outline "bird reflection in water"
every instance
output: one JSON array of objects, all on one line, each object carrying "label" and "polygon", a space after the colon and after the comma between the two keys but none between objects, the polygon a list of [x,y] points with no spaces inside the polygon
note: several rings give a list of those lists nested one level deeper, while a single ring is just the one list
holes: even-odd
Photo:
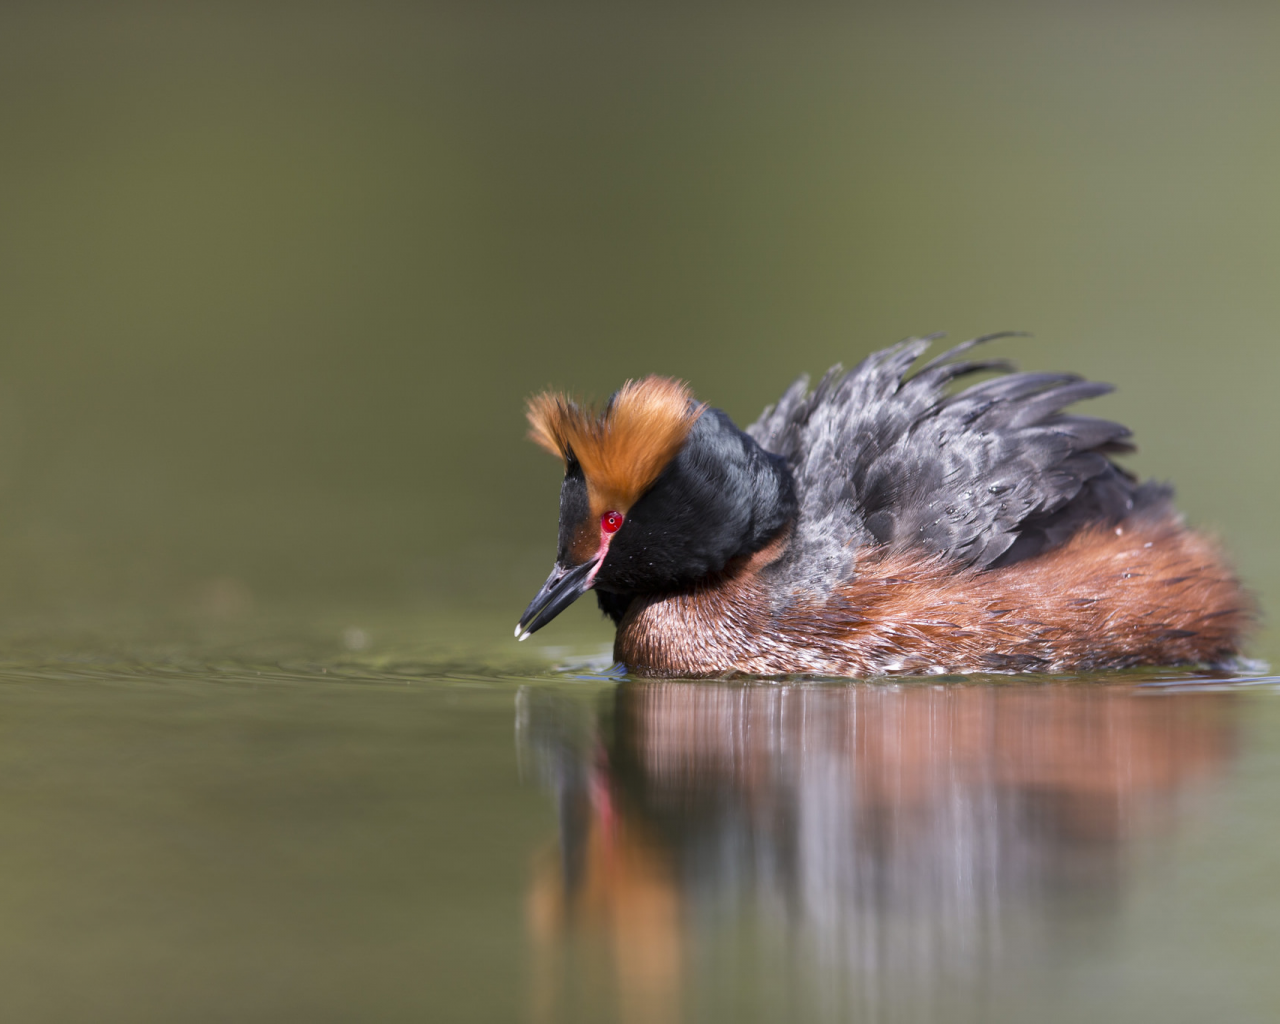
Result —
[{"label": "bird reflection in water", "polygon": [[596,701],[527,687],[520,696],[516,731],[523,770],[556,795],[559,841],[535,863],[528,898],[536,1016],[559,1020],[599,999],[617,1000],[612,1014],[626,1020],[676,1020],[690,1005],[716,1001],[715,979],[758,990],[755,1011],[768,1018],[762,999],[793,1018],[803,1002],[812,1018],[910,1016],[943,1005],[954,1020],[1006,969],[1036,957],[1070,921],[1105,922],[1116,912],[1140,839],[1168,838],[1184,792],[1222,772],[1235,748],[1229,693],[1160,693],[1100,684],[805,684],[625,682]]}]

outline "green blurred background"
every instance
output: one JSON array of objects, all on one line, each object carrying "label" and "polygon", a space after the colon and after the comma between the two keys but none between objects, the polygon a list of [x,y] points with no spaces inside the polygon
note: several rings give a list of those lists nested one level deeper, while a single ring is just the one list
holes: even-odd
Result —
[{"label": "green blurred background", "polygon": [[[430,633],[436,607],[487,607],[513,622],[552,560],[557,465],[523,440],[523,398],[549,384],[603,397],[625,377],[655,371],[688,378],[698,394],[747,423],[801,371],[814,373],[915,332],[1033,331],[999,350],[1029,369],[1070,369],[1120,387],[1092,408],[1130,424],[1142,449],[1129,463],[1143,475],[1175,481],[1188,516],[1221,536],[1266,607],[1280,598],[1280,553],[1274,537],[1280,310],[1280,9],[1273,5],[1036,3],[998,5],[896,4],[875,8],[650,5],[17,5],[0,8],[0,608],[53,621],[117,614],[247,617],[278,609],[401,610]],[[559,627],[610,634],[585,601]],[[1254,650],[1277,658],[1280,642],[1270,630]]]}]

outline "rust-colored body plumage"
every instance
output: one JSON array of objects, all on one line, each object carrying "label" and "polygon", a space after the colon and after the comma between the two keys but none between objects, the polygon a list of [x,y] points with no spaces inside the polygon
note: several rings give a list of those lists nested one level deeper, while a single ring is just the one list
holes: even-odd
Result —
[{"label": "rust-colored body plumage", "polygon": [[1172,518],[1083,530],[1061,548],[1008,567],[981,571],[913,553],[891,555],[873,548],[855,555],[858,577],[827,596],[778,606],[770,581],[771,558],[781,556],[785,541],[728,569],[722,576],[683,593],[633,600],[618,629],[614,656],[637,675],[690,677],[806,674],[848,676],[1026,671],[1079,671],[1140,665],[1217,662],[1234,655],[1249,618],[1249,601],[1214,545]]}]

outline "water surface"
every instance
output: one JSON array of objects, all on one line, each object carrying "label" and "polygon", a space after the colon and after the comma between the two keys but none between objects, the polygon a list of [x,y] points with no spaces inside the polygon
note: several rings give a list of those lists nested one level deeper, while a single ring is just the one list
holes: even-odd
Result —
[{"label": "water surface", "polygon": [[481,612],[447,616],[449,641],[415,641],[413,615],[350,624],[277,620],[270,628],[197,630],[166,650],[140,627],[116,622],[116,650],[106,656],[86,625],[80,651],[36,658],[38,638],[11,636],[0,660],[3,812],[0,816],[0,988],[11,1018],[29,1020],[860,1020],[1267,1020],[1280,1009],[1273,966],[1280,916],[1275,854],[1280,807],[1280,695],[1274,682],[1148,673],[1052,680],[991,677],[924,681],[639,681],[618,675],[588,637],[564,650],[476,642],[502,620]]}]

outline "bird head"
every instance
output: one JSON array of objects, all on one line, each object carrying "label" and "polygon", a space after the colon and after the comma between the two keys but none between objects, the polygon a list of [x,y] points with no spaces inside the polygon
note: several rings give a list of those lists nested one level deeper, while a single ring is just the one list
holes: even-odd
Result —
[{"label": "bird head", "polygon": [[516,626],[516,636],[524,640],[589,589],[615,596],[608,609],[624,608],[628,595],[676,590],[721,570],[734,557],[760,548],[795,512],[794,488],[782,460],[765,452],[722,412],[696,402],[686,384],[668,378],[653,376],[628,382],[599,410],[555,393],[537,394],[528,404],[530,439],[563,461],[565,473],[561,489],[558,549],[554,569]]}]

